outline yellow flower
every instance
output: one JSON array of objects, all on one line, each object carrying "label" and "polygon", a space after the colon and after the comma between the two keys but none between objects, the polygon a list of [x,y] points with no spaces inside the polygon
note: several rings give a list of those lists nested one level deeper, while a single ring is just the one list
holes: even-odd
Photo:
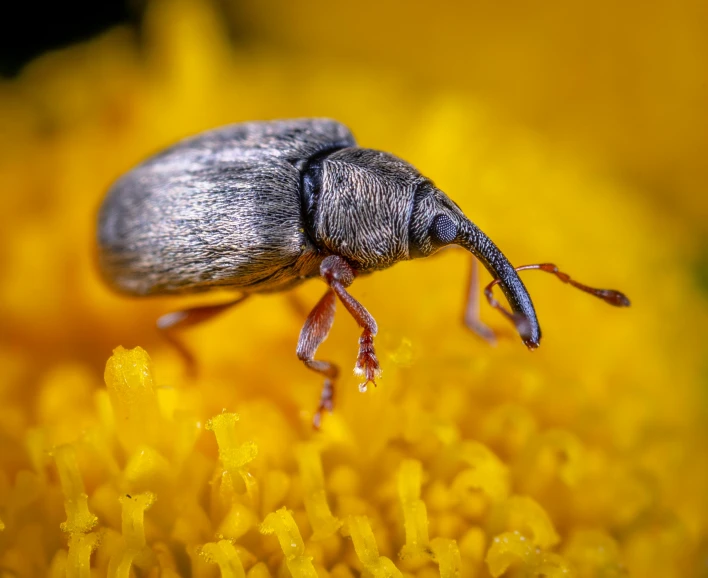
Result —
[{"label": "yellow flower", "polygon": [[[696,264],[705,201],[674,182],[693,215],[685,220],[663,209],[659,197],[563,148],[558,142],[505,117],[503,107],[454,82],[421,88],[415,60],[396,68],[371,66],[371,46],[349,64],[328,58],[314,31],[325,6],[313,7],[308,29],[295,33],[304,16],[258,8],[250,17],[284,42],[255,52],[232,46],[213,5],[197,0],[150,4],[141,49],[124,29],[32,62],[18,79],[0,84],[0,319],[0,569],[9,575],[221,576],[421,576],[699,576],[708,554],[705,363],[708,309]],[[186,377],[180,357],[152,329],[158,315],[186,305],[179,299],[133,301],[111,294],[98,279],[93,261],[95,212],[108,185],[147,154],[201,129],[246,119],[331,115],[352,127],[363,145],[394,151],[429,175],[518,263],[554,261],[582,281],[626,290],[634,305],[627,311],[614,310],[539,273],[526,276],[545,334],[542,348],[531,354],[513,337],[492,348],[465,331],[460,321],[470,255],[453,250],[355,281],[352,290],[379,322],[378,348],[384,373],[378,387],[361,394],[346,370],[338,386],[337,408],[317,433],[310,426],[321,383],[293,355],[302,318],[286,294],[253,299],[226,316],[183,335],[199,362],[199,377]],[[346,369],[354,364],[357,330],[342,310],[320,354]],[[617,166],[652,162],[665,135],[657,134],[633,157]],[[314,281],[293,293],[301,303],[315,304],[325,286]],[[298,59],[286,53],[301,42],[323,56]],[[483,312],[488,323],[511,333],[491,311]],[[583,134],[589,144],[603,139],[591,125]],[[399,56],[401,47],[391,40],[379,49]],[[186,300],[187,305],[225,298],[220,294]],[[434,48],[435,34],[417,39]],[[688,117],[676,126],[691,130]]]}]

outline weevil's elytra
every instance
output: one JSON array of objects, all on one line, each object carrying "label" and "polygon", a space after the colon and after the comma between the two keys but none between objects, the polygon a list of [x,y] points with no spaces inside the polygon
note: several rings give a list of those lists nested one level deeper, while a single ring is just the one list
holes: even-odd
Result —
[{"label": "weevil's elytra", "polygon": [[[464,215],[458,206],[410,164],[389,153],[358,147],[348,127],[327,118],[241,123],[212,130],[182,141],[149,159],[119,179],[110,190],[100,211],[98,231],[99,261],[104,278],[117,290],[134,295],[183,294],[218,288],[236,289],[242,296],[230,303],[193,309],[161,319],[160,327],[169,331],[208,319],[252,294],[283,291],[318,275],[329,288],[308,316],[298,341],[297,356],[309,367],[326,378],[315,422],[318,426],[323,412],[332,410],[338,369],[331,363],[313,358],[333,323],[335,304],[338,299],[362,328],[355,370],[366,378],[363,387],[374,380],[380,371],[373,344],[378,325],[370,314],[347,290],[357,275],[387,268],[399,261],[428,256],[446,245],[457,244],[471,252],[495,278],[485,291],[489,302],[515,324],[524,342],[532,349],[540,344],[541,332],[530,296],[516,271],[533,268],[553,273],[563,281],[621,307],[630,304],[626,297],[617,291],[594,289],[576,282],[549,263],[514,268],[492,241]],[[478,321],[476,296],[467,307],[466,323],[489,340],[492,332]],[[499,283],[512,309],[508,311],[493,298],[491,288]]]}]

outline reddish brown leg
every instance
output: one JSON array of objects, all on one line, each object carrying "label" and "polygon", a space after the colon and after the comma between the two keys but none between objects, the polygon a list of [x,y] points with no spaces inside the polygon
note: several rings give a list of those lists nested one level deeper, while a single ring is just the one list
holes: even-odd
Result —
[{"label": "reddish brown leg", "polygon": [[165,338],[177,351],[185,363],[187,374],[191,377],[196,376],[196,360],[190,350],[185,346],[183,342],[174,332],[199,324],[244,301],[249,295],[244,295],[234,300],[226,303],[192,308],[163,315],[157,321],[157,326]]},{"label": "reddish brown leg", "polygon": [[481,291],[479,283],[479,265],[477,259],[473,257],[471,266],[467,301],[465,310],[464,321],[465,325],[471,330],[492,345],[495,345],[497,341],[496,336],[493,330],[482,322],[480,318]]},{"label": "reddish brown leg", "polygon": [[359,342],[359,350],[355,370],[355,374],[364,376],[366,380],[359,387],[360,391],[366,391],[368,383],[376,385],[375,378],[379,376],[381,372],[374,348],[373,340],[378,330],[376,322],[366,308],[347,292],[346,288],[354,281],[355,271],[343,258],[336,256],[329,256],[323,260],[320,269],[321,275],[335,292],[342,303],[357,323],[363,330]]},{"label": "reddish brown leg", "polygon": [[298,320],[307,317],[309,311],[307,305],[300,296],[293,291],[291,291],[286,294],[287,302],[293,314],[297,316]]},{"label": "reddish brown leg", "polygon": [[313,359],[320,344],[326,339],[334,320],[336,298],[333,289],[329,289],[309,314],[299,336],[297,351],[298,358],[304,362],[307,367],[323,375],[325,379],[318,408],[313,420],[314,427],[318,429],[321,425],[323,415],[325,411],[331,412],[334,406],[335,388],[335,381],[339,372],[337,366],[330,362]]},{"label": "reddish brown leg", "polygon": [[359,343],[359,351],[355,368],[355,372],[364,376],[367,380],[359,386],[360,391],[365,391],[369,382],[375,383],[375,378],[381,373],[374,349],[373,339],[377,332],[376,322],[364,307],[345,290],[354,280],[355,272],[345,260],[336,256],[330,256],[324,259],[320,267],[321,276],[331,287],[310,313],[300,334],[297,350],[298,357],[311,369],[325,376],[325,381],[318,409],[313,421],[316,428],[320,426],[324,411],[331,412],[334,404],[334,382],[338,374],[338,368],[332,363],[313,359],[317,349],[326,338],[334,320],[336,297],[340,299],[345,307],[363,330]]},{"label": "reddish brown leg", "polygon": [[[595,296],[603,300],[608,304],[619,307],[626,307],[630,305],[629,299],[622,293],[616,290],[600,289],[593,288],[573,280],[568,274],[560,271],[556,265],[548,263],[521,266],[514,269],[518,272],[528,270],[539,270],[553,274],[563,282],[568,284],[580,290]],[[517,315],[507,310],[493,297],[492,292],[493,287],[499,283],[500,279],[495,279],[485,288],[484,292],[489,304],[514,322],[518,326],[519,320]]]}]

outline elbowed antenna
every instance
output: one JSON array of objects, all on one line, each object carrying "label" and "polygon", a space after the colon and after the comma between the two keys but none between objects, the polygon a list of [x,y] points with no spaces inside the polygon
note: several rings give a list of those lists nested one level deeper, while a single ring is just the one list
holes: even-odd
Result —
[{"label": "elbowed antenna", "polygon": [[540,345],[541,331],[531,299],[525,287],[515,269],[504,255],[491,240],[475,225],[465,217],[460,226],[457,236],[453,242],[465,248],[481,261],[494,278],[499,280],[500,285],[513,311],[511,315],[501,306],[496,307],[514,323],[524,343],[532,350]]}]

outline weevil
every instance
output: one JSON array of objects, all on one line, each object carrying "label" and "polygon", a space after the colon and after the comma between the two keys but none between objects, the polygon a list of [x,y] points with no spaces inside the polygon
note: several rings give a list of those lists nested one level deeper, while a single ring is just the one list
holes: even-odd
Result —
[{"label": "weevil", "polygon": [[[241,295],[232,301],[169,314],[158,319],[158,326],[167,332],[206,320],[254,294],[286,291],[313,277],[320,277],[329,287],[307,317],[298,340],[296,355],[307,367],[324,376],[324,385],[314,422],[319,427],[324,411],[332,411],[338,369],[333,363],[315,358],[316,350],[326,338],[333,323],[337,298],[362,328],[355,372],[363,376],[362,391],[380,375],[380,368],[373,345],[378,326],[369,311],[347,291],[357,276],[388,268],[400,261],[429,256],[447,245],[458,245],[470,251],[494,277],[485,290],[488,302],[512,321],[525,344],[532,349],[540,345],[541,331],[531,298],[518,275],[519,270],[536,269],[553,273],[562,280],[615,306],[629,306],[629,299],[619,291],[596,289],[578,283],[549,263],[515,268],[497,247],[454,202],[410,164],[388,152],[359,147],[347,126],[328,118],[238,123],[193,136],[152,157],[121,177],[111,188],[99,212],[98,237],[100,268],[105,279],[118,291],[139,296],[195,293],[216,288],[234,289]],[[489,340],[494,336],[478,319],[478,291],[472,290],[465,319],[468,326]],[[492,286],[499,284],[511,308],[506,310],[492,295]]]}]

